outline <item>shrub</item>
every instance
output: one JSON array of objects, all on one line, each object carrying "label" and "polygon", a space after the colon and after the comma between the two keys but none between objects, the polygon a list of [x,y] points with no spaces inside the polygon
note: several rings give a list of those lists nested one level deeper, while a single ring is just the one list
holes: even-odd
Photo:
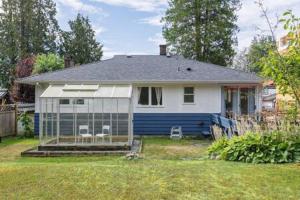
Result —
[{"label": "shrub", "polygon": [[22,113],[19,117],[19,121],[20,120],[22,125],[24,128],[24,137],[29,138],[29,137],[33,137],[34,133],[33,135],[33,122],[32,120],[26,112]]},{"label": "shrub", "polygon": [[37,74],[54,71],[56,70],[63,69],[64,67],[64,59],[57,55],[52,53],[47,55],[45,54],[41,54],[36,57],[36,62],[35,62],[32,74]]},{"label": "shrub", "polygon": [[231,140],[219,141],[215,142],[209,149],[209,154],[211,158],[220,158],[224,160],[233,161],[238,161],[250,163],[287,163],[296,161],[298,159],[299,145],[299,139],[297,136],[289,135],[285,133],[281,132],[274,132],[270,133],[263,134],[253,133],[248,133],[242,136],[234,136]]},{"label": "shrub", "polygon": [[209,156],[212,159],[219,159],[222,152],[228,145],[229,140],[227,138],[223,137],[222,138],[216,141],[208,148]]}]

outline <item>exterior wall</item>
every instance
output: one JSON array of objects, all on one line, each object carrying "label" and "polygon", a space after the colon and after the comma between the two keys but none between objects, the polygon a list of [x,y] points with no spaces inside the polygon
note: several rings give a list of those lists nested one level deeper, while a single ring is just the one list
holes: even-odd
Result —
[{"label": "exterior wall", "polygon": [[[202,134],[200,133],[209,134],[209,127],[211,123],[211,113],[221,113],[221,86],[216,84],[213,85],[186,85],[187,86],[191,86],[195,88],[194,94],[195,94],[195,104],[184,104],[183,99],[184,85],[135,85],[133,88],[133,110],[134,134],[169,134],[170,128],[173,126],[182,126],[184,133],[189,134]],[[162,87],[163,91],[163,106],[158,107],[152,106],[142,106],[138,105],[138,96],[137,87],[140,86],[153,86]],[[40,109],[39,97],[48,86],[49,85],[36,85],[36,99],[35,132],[37,135],[39,127],[38,124]],[[73,110],[72,106],[61,106],[61,113],[72,113]],[[82,113],[86,112],[84,106],[77,110],[78,113]],[[57,110],[48,106],[47,109],[49,112],[52,108],[54,113]],[[44,105],[42,109],[46,108]]]},{"label": "exterior wall", "polygon": [[[221,86],[216,84],[214,85],[186,85],[187,86],[191,86],[195,88],[194,93],[194,104],[184,104],[183,97],[185,85],[136,85],[133,88],[133,103],[134,135],[161,135],[170,134],[170,130],[172,126],[182,126],[182,130],[184,135],[190,134],[197,135],[205,134],[206,135],[210,134],[211,114],[216,113],[221,113]],[[138,86],[162,87],[162,91],[163,105],[159,107],[155,106],[144,106],[138,105],[138,93],[137,88]]]},{"label": "exterior wall", "polygon": [[210,126],[212,123],[211,117],[212,113],[134,113],[134,135],[165,135],[170,134],[171,126],[181,126],[184,135],[210,135]]},{"label": "exterior wall", "polygon": [[184,104],[183,99],[184,85],[139,85],[142,86],[151,86],[162,87],[163,99],[163,106],[158,107],[156,106],[142,106],[138,105],[138,97],[137,86],[133,86],[133,113],[221,113],[221,86],[216,84],[214,85],[186,85],[189,86],[195,87],[195,104]]}]

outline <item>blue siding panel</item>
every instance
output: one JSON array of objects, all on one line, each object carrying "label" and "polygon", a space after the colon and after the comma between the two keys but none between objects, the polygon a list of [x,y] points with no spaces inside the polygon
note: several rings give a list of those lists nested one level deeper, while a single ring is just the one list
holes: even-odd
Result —
[{"label": "blue siding panel", "polygon": [[163,135],[170,134],[170,130],[172,126],[182,126],[183,134],[188,135],[199,135],[204,134],[206,135],[210,133],[210,127],[212,123],[212,115],[208,113],[134,113],[134,118],[133,122],[134,130],[133,130],[135,135]]},{"label": "blue siding panel", "polygon": [[35,113],[34,116],[34,133],[37,137],[39,134],[39,113]]}]

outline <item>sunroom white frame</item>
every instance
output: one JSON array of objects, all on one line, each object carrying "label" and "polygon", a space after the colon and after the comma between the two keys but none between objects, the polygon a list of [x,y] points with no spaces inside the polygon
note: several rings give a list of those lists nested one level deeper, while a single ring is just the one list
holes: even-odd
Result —
[{"label": "sunroom white frame", "polygon": [[[65,85],[50,85],[39,98],[40,102],[40,116],[39,133],[41,145],[131,145],[133,140],[132,121],[132,85]],[[62,142],[64,135],[60,132],[61,114],[65,113],[66,108],[72,116],[73,132],[71,136],[75,136],[73,141]],[[96,140],[95,135],[100,132],[95,133],[95,114],[101,114],[101,130],[105,122],[104,115],[109,114],[109,119],[106,120],[111,128],[111,134],[108,142],[103,140]],[[92,134],[92,137],[89,142],[83,142],[79,140],[80,136],[78,135],[77,130],[79,125],[77,115],[84,112],[86,108],[87,112],[87,123]],[[127,135],[128,141],[114,141],[113,138],[115,134],[119,137],[119,123],[122,120],[118,118],[122,114],[127,114]],[[70,105],[60,105],[60,99],[70,99]],[[84,99],[84,105],[73,104],[79,99]],[[112,120],[114,113],[116,117],[116,120]],[[92,123],[92,126],[90,127],[90,119]],[[117,124],[114,128],[113,122]],[[114,134],[113,129],[117,130]],[[121,122],[126,122],[126,119]],[[107,113],[104,112],[108,109]]]}]

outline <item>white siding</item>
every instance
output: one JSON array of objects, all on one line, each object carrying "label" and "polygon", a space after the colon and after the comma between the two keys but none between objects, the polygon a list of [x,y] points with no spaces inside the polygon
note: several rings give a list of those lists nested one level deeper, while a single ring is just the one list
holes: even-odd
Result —
[{"label": "white siding", "polygon": [[195,94],[195,104],[184,104],[183,99],[183,92],[185,85],[140,85],[143,86],[148,86],[163,87],[163,106],[159,107],[154,106],[150,107],[142,106],[138,105],[138,93],[137,89],[138,85],[135,85],[133,89],[133,103],[134,107],[133,112],[136,113],[221,113],[221,85],[186,85],[186,87],[195,87],[194,95]]},{"label": "white siding", "polygon": [[[221,113],[221,85],[185,85],[195,87],[195,104],[184,104],[183,99],[183,91],[184,85],[153,85],[155,86],[163,88],[163,106],[159,107],[147,107],[138,105],[137,92],[137,84],[133,88],[133,112],[136,113]],[[39,97],[48,86],[49,85],[37,85],[35,92],[36,97],[35,102],[36,102],[35,107],[36,112],[39,113],[40,111],[39,101]],[[120,100],[119,105],[119,112],[126,112],[128,109],[128,102],[125,100]],[[73,107],[71,106],[61,105],[61,113],[72,113]],[[76,112],[86,112],[87,109],[86,106],[79,106]],[[100,99],[95,104],[95,105],[99,104],[98,109],[96,105],[96,108],[95,112],[102,112],[101,105]],[[141,85],[144,86],[153,86],[151,85]],[[122,105],[121,101],[125,101]],[[56,108],[54,108],[54,112],[56,112]],[[116,107],[111,106],[112,109]],[[106,102],[106,106],[107,106],[108,102]],[[51,110],[50,106],[48,109]],[[48,101],[51,103],[51,100]],[[92,103],[89,104],[92,105]]]}]

